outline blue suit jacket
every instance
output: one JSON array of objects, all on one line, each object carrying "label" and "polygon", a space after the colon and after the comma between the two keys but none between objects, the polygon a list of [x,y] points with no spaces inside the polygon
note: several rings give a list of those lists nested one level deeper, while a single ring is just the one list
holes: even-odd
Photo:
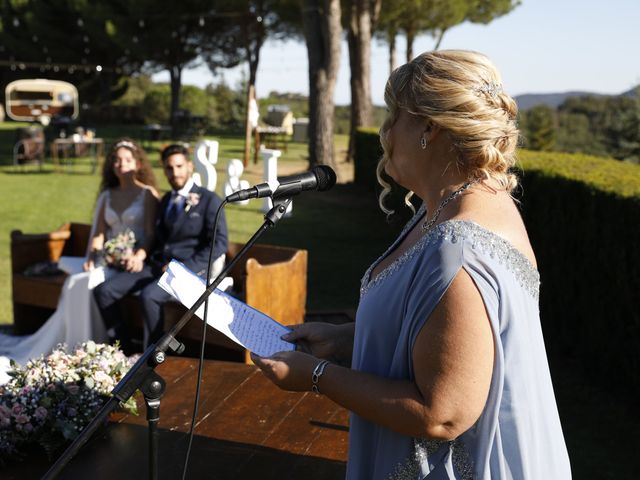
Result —
[{"label": "blue suit jacket", "polygon": [[[174,223],[169,225],[166,221],[166,212],[171,196],[171,192],[165,194],[161,200],[156,221],[156,242],[154,251],[151,257],[152,263],[159,267],[166,265],[173,259],[181,261],[188,268],[199,275],[206,275],[208,257],[213,234],[215,214],[222,200],[214,193],[195,184],[189,193],[199,196],[197,203],[187,204]],[[228,237],[226,222],[224,213],[222,211],[218,225],[213,256],[214,260],[227,251]]]}]

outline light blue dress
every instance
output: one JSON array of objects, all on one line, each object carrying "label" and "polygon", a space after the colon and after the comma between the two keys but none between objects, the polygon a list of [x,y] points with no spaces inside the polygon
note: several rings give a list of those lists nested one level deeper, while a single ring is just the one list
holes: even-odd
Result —
[{"label": "light blue dress", "polygon": [[356,415],[351,416],[347,480],[405,479],[566,480],[571,478],[570,465],[557,410],[541,330],[538,305],[539,275],[529,260],[504,239],[471,221],[451,220],[435,226],[412,247],[372,280],[370,276],[374,267],[399,245],[409,231],[424,214],[422,208],[407,225],[393,245],[372,265],[363,278],[360,303],[357,314],[352,368],[388,378],[413,380],[412,349],[419,332],[460,269],[464,268],[476,284],[488,312],[495,340],[495,358],[489,396],[482,414],[474,426],[454,441],[441,441],[409,437],[371,423]]}]

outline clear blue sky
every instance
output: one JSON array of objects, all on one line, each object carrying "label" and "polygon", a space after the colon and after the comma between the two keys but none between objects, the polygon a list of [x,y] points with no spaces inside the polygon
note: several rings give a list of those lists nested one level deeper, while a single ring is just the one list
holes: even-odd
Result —
[{"label": "clear blue sky", "polygon": [[[486,54],[494,61],[502,73],[505,88],[510,94],[560,92],[574,90],[618,94],[640,84],[640,0],[523,0],[522,4],[509,14],[485,26],[466,23],[450,30],[445,36],[441,48],[472,49]],[[303,42],[269,42],[263,47],[257,81],[257,96],[266,96],[271,91],[308,93],[306,48]],[[372,91],[374,104],[382,104],[384,86],[388,73],[388,52],[386,44],[374,40],[372,52]],[[337,104],[348,104],[350,100],[348,54],[345,43],[343,50],[335,99]],[[220,79],[213,77],[206,66],[184,72],[184,83],[202,86]],[[414,45],[414,55],[433,48],[434,40],[427,35],[417,39]],[[226,81],[232,85],[237,83],[246,67],[223,71]],[[404,38],[398,37],[398,61],[403,63],[405,56]],[[162,73],[154,77],[158,81],[168,80],[168,74]]]}]

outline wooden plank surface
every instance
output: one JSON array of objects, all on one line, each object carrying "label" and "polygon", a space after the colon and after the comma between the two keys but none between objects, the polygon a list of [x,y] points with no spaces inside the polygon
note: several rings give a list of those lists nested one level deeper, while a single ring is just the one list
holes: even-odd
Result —
[{"label": "wooden plank surface", "polygon": [[[323,397],[310,393],[283,392],[269,382],[255,366],[225,362],[207,361],[204,369],[199,414],[187,478],[196,479],[310,479],[327,480],[344,478],[347,453],[348,415],[345,410]],[[148,478],[147,433],[144,403],[142,397],[137,398],[140,415],[115,414],[111,423],[97,433],[58,478],[72,480],[88,478],[92,480]],[[192,359],[171,357],[156,370],[167,381],[167,390],[161,405],[159,452],[159,479],[181,479],[194,399],[197,362]],[[0,478],[7,480],[21,480],[41,478],[50,463],[42,456],[33,456],[21,464],[12,465],[0,472]]]}]

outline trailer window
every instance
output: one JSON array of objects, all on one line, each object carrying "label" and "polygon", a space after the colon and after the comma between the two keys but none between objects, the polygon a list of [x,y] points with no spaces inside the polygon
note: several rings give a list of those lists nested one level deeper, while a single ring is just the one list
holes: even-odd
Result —
[{"label": "trailer window", "polygon": [[25,91],[15,90],[11,92],[10,97],[11,100],[22,101],[49,101],[49,102],[53,100],[53,96],[52,92],[42,91]]}]

